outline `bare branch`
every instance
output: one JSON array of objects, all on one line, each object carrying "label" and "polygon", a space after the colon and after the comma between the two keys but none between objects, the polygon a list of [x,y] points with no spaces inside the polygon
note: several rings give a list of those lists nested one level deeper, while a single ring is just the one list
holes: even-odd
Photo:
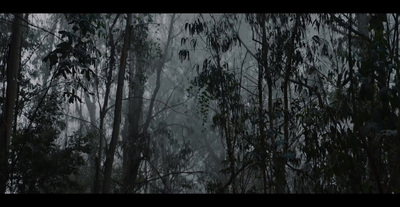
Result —
[{"label": "bare branch", "polygon": [[[23,27],[29,27],[29,26],[36,29],[39,29],[56,37],[61,40],[63,40],[62,38],[54,33],[43,28],[35,25],[29,22],[23,18],[20,19],[28,25],[22,24]],[[7,23],[11,23],[9,24],[13,23],[8,20],[1,18],[0,17],[0,21],[6,22]]]},{"label": "bare branch", "polygon": [[83,122],[88,123],[92,126],[99,131],[101,130],[93,123],[87,120],[77,117],[69,115],[63,112],[62,113],[62,114],[68,117],[79,120]]}]

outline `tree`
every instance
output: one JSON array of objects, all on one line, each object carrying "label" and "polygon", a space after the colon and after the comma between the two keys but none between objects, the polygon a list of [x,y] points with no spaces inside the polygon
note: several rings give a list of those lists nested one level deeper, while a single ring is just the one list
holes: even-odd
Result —
[{"label": "tree", "polygon": [[7,94],[5,98],[5,105],[3,113],[0,118],[3,121],[0,125],[0,167],[0,188],[1,192],[5,193],[6,189],[9,172],[8,168],[9,150],[11,135],[13,124],[14,114],[14,110],[15,104],[17,97],[17,93],[18,83],[17,83],[20,65],[21,57],[21,47],[23,27],[23,15],[20,13],[14,15],[12,35],[7,65]]},{"label": "tree", "polygon": [[[106,72],[105,93],[102,106],[99,101],[99,112],[100,116],[99,127],[99,134],[97,155],[95,158],[95,174],[93,188],[93,193],[100,193],[101,187],[100,189],[101,180],[100,175],[101,177],[101,165],[103,154],[103,140],[105,140],[105,135],[104,123],[107,111],[109,110],[108,105],[111,87],[113,71],[115,66],[116,47],[113,32],[116,23],[120,16],[120,14],[117,14],[113,22],[109,28],[108,33],[108,37],[109,41],[108,42],[110,49],[110,56],[108,65],[108,69]],[[100,99],[99,90],[96,90],[98,99]],[[97,89],[99,87],[97,84]],[[95,82],[98,83],[98,80]]]},{"label": "tree", "polygon": [[11,147],[11,164],[10,191],[16,193],[69,193],[84,192],[84,186],[72,177],[78,174],[78,168],[84,165],[84,154],[89,152],[91,147],[88,143],[91,137],[77,134],[70,137],[64,146],[57,145],[57,140],[67,124],[59,117],[63,116],[61,106],[63,102],[61,94],[53,90],[45,99],[43,103],[36,113],[38,113],[37,117],[31,128],[19,131],[14,135]]},{"label": "tree", "polygon": [[146,141],[148,138],[148,134],[141,133],[140,126],[142,121],[143,101],[144,85],[146,81],[146,52],[148,51],[147,44],[147,35],[148,30],[144,20],[144,15],[138,15],[137,18],[138,21],[135,27],[135,31],[133,39],[133,44],[134,46],[130,52],[133,57],[131,59],[130,69],[129,93],[129,97],[132,97],[128,103],[127,126],[129,129],[126,136],[124,137],[123,156],[123,181],[122,192],[126,193],[134,191],[134,183],[139,171],[139,167],[142,159],[144,159],[141,155],[146,147]]},{"label": "tree", "polygon": [[119,134],[121,118],[122,96],[123,91],[124,79],[126,63],[127,55],[129,48],[130,42],[131,26],[132,18],[131,14],[127,14],[126,24],[125,31],[123,48],[121,52],[119,73],[118,77],[118,81],[116,98],[114,116],[113,131],[110,143],[108,149],[107,149],[105,165],[103,186],[102,189],[102,193],[109,193],[110,191],[111,180],[114,157],[114,155],[118,139],[119,139]]},{"label": "tree", "polygon": [[0,14],[0,105],[0,188],[5,193],[278,193],[400,193],[399,90],[399,14],[371,13],[313,13],[180,14],[95,14],[68,13],[64,14]]},{"label": "tree", "polygon": [[[154,61],[149,64],[151,58],[144,54],[149,53],[151,56],[152,45],[148,41],[148,24],[152,22],[145,23],[143,14],[138,16],[138,22],[135,28],[134,45],[134,49],[131,54],[137,58],[131,58],[131,61],[135,60],[135,64],[131,64],[131,69],[130,80],[128,109],[129,111],[127,115],[127,132],[125,142],[124,140],[123,183],[122,192],[128,193],[134,191],[136,180],[139,174],[139,166],[143,160],[149,160],[150,155],[149,154],[150,150],[149,147],[150,139],[149,128],[152,117],[153,109],[157,94],[160,87],[160,80],[161,72],[167,59],[167,55],[169,54],[169,47],[172,37],[173,22],[175,21],[175,16],[173,13],[168,30],[167,42],[164,50],[164,54],[161,54],[160,51],[156,52]],[[149,108],[144,120],[142,120],[143,112],[143,102],[144,86],[147,81],[146,68],[154,64],[156,72],[156,85],[150,100]],[[159,49],[156,45],[155,50]],[[134,68],[136,69],[134,74]]]}]

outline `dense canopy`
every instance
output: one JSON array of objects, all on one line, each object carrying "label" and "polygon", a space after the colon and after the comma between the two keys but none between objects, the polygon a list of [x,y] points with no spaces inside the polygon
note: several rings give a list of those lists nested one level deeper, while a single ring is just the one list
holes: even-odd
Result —
[{"label": "dense canopy", "polygon": [[383,13],[185,13],[1,13],[0,18],[0,188],[2,193],[132,193],[149,194],[226,193],[287,194],[310,193],[400,193],[400,57],[399,43],[400,14]]}]

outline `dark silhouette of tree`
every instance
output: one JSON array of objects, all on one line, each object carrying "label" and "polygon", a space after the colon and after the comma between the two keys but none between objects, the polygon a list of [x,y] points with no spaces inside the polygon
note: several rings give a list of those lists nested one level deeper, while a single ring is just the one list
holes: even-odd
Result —
[{"label": "dark silhouette of tree", "polygon": [[12,130],[14,122],[14,108],[18,94],[18,77],[21,61],[21,55],[23,32],[23,25],[22,27],[23,19],[23,14],[19,13],[14,15],[13,25],[11,40],[8,57],[6,73],[7,79],[7,85],[4,108],[3,112],[0,117],[1,122],[0,127],[0,191],[5,194],[8,179],[9,175],[9,169],[8,161],[9,157],[10,141],[12,133]]},{"label": "dark silhouette of tree", "polygon": [[118,74],[118,81],[116,98],[115,107],[114,117],[113,130],[111,140],[106,152],[106,157],[104,175],[103,185],[102,189],[102,193],[109,193],[110,191],[111,178],[113,166],[114,156],[117,143],[119,136],[120,127],[121,119],[122,95],[124,82],[124,79],[127,56],[130,44],[130,39],[132,18],[131,14],[127,14],[126,24],[125,31],[123,48],[121,52],[119,73]]}]

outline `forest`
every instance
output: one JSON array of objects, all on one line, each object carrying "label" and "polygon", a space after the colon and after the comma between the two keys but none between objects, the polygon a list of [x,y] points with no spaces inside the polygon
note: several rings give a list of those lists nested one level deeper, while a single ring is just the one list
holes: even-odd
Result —
[{"label": "forest", "polygon": [[400,13],[0,13],[0,190],[2,194],[283,194],[326,194],[359,193],[387,194],[400,193]]}]

